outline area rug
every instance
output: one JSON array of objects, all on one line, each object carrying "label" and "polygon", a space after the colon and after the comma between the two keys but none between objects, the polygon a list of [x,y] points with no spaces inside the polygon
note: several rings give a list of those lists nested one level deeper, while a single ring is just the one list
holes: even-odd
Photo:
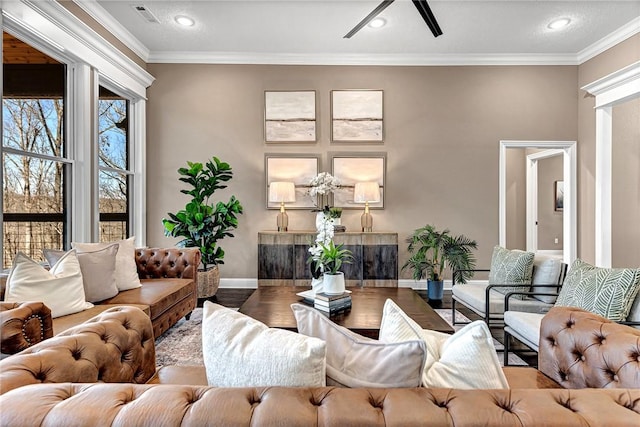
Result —
[{"label": "area rug", "polygon": [[[174,365],[203,365],[201,328],[202,326],[202,308],[197,308],[193,311],[189,321],[183,318],[156,340],[155,344],[156,348],[156,363],[158,367]],[[451,309],[434,309],[445,321],[451,324]],[[524,361],[512,353],[509,357],[509,363],[512,365],[527,365]],[[460,321],[465,322],[470,320],[459,312],[456,312],[456,321]],[[502,350],[502,344],[495,340],[494,343],[498,351]],[[455,325],[453,329],[458,330],[465,325]],[[502,354],[500,351],[499,359],[502,363]]]}]

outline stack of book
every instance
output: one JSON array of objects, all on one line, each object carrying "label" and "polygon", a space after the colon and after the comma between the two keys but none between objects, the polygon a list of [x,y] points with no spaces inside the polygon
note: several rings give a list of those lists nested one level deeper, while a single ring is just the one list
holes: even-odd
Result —
[{"label": "stack of book", "polygon": [[327,314],[331,315],[351,309],[352,303],[351,292],[347,291],[338,295],[328,295],[324,293],[316,293],[313,304],[315,308]]}]

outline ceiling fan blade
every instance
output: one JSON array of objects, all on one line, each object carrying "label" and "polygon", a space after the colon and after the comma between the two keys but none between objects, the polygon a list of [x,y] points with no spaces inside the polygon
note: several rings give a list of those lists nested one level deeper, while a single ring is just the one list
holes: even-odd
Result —
[{"label": "ceiling fan blade", "polygon": [[435,37],[442,35],[443,33],[437,21],[428,4],[426,0],[412,0],[414,5],[418,10],[420,14]]},{"label": "ceiling fan blade", "polygon": [[394,0],[383,0],[378,6],[361,21],[350,31],[342,38],[350,38],[366,25],[384,10],[394,2]]}]

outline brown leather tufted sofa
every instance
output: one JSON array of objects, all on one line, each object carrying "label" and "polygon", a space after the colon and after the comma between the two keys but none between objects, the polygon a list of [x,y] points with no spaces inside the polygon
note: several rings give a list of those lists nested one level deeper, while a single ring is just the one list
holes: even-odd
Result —
[{"label": "brown leather tufted sofa", "polygon": [[[200,264],[201,255],[198,248],[141,248],[135,250],[135,259],[142,287],[120,292],[114,297],[95,304],[93,308],[51,320],[50,310],[40,302],[0,303],[0,317],[2,354],[14,354],[34,344],[82,323],[113,307],[125,305],[137,307],[147,313],[152,320],[154,336],[158,337],[183,317],[189,315],[197,304],[196,284],[197,276],[197,269]],[[4,286],[1,287],[0,300],[4,298]]]},{"label": "brown leather tufted sofa", "polygon": [[640,330],[630,327],[621,325],[583,310],[571,307],[554,307],[543,319],[541,327],[539,347],[539,370],[565,388],[631,388],[640,389]]},{"label": "brown leather tufted sofa", "polygon": [[[103,324],[107,319],[95,319],[86,330],[76,329],[36,345],[25,352],[0,362],[1,406],[0,426],[74,425],[79,426],[141,425],[156,426],[383,426],[387,425],[406,426],[635,426],[640,425],[640,388],[626,388],[628,383],[620,381],[604,384],[607,389],[585,389],[539,388],[560,385],[551,381],[539,382],[542,373],[532,368],[505,367],[512,388],[508,390],[469,390],[416,388],[398,389],[285,388],[279,387],[221,388],[184,384],[193,378],[194,367],[172,367],[182,383],[162,384],[163,375],[150,376],[149,360],[153,359],[153,341],[149,338],[149,319],[132,308],[124,308],[109,321],[119,330],[117,334]],[[576,357],[573,365],[581,363],[585,384],[595,385],[588,365],[594,362],[593,371],[600,371],[603,363],[638,386],[640,362],[631,360],[637,347],[640,332],[577,309],[553,308],[543,324],[550,350],[539,352],[541,366],[563,366],[563,358],[585,345],[591,349]],[[625,354],[629,361],[623,367],[606,362],[619,353]],[[143,382],[145,378],[157,384],[106,384],[113,381]],[[78,335],[93,335],[92,342],[76,341]],[[569,369],[569,378],[575,374]]]}]

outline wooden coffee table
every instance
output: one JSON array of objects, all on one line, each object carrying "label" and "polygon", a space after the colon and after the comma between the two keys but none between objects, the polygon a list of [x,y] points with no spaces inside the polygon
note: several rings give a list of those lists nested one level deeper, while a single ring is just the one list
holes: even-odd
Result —
[{"label": "wooden coffee table", "polygon": [[[389,298],[401,307],[403,311],[423,328],[446,333],[454,333],[453,328],[432,309],[422,298],[411,289],[407,288],[391,288],[371,287],[369,288],[349,288],[352,292],[352,309],[348,312],[331,317],[332,321],[362,335],[376,339],[378,338],[384,303]],[[309,287],[260,287],[252,294],[240,308],[240,312],[260,321],[271,327],[297,331],[296,322],[290,305],[297,302],[301,302],[302,298],[296,294],[300,292],[309,290]]]}]

